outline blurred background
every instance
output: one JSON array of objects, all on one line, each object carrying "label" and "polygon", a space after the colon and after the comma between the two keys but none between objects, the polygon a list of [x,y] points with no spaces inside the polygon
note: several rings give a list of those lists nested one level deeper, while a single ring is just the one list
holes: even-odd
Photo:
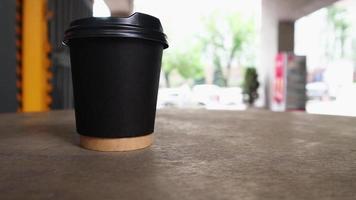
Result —
[{"label": "blurred background", "polygon": [[156,0],[137,0],[133,1],[122,0],[1,0],[0,8],[0,112],[38,112],[52,110],[74,108],[71,79],[71,72],[68,49],[62,45],[63,35],[71,20],[90,16],[103,17],[123,15],[128,10],[150,14],[160,18],[171,47],[164,52],[157,107],[163,109],[171,107],[182,108],[196,108],[220,110],[266,109],[281,112],[305,112],[317,114],[356,116],[356,73],[356,0],[350,0],[213,0],[182,0],[178,1]]}]

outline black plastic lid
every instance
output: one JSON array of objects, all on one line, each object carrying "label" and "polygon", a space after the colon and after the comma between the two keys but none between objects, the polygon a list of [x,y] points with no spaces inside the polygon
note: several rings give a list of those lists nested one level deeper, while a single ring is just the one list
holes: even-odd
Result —
[{"label": "black plastic lid", "polygon": [[98,37],[121,37],[136,38],[154,41],[158,42],[163,44],[164,48],[168,48],[168,43],[166,37],[164,33],[159,19],[155,17],[146,14],[140,13],[135,13],[128,17],[93,17],[80,19],[73,21],[70,25],[69,29],[66,30],[65,33],[63,44],[68,45],[70,44],[70,40],[75,38]]}]

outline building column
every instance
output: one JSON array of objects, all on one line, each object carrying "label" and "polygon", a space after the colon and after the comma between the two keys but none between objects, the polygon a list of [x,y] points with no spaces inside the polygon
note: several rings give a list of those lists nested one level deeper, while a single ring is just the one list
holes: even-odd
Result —
[{"label": "building column", "polygon": [[275,1],[267,0],[262,0],[261,26],[260,49],[260,61],[258,67],[258,71],[260,84],[259,93],[259,100],[263,106],[270,109],[270,97],[272,89],[271,89],[274,65],[274,59],[278,51],[278,16],[277,14],[279,9],[278,5]]},{"label": "building column", "polygon": [[278,25],[278,52],[293,52],[294,50],[294,26],[295,22],[293,21],[280,21]]},{"label": "building column", "polygon": [[23,0],[23,15],[22,46],[22,99],[22,111],[27,112],[31,112],[48,111],[51,100],[49,93],[49,87],[48,74],[50,63],[48,56],[50,49],[48,41],[48,35],[47,28],[48,24],[47,19],[47,0],[38,0],[34,1],[30,0]]}]

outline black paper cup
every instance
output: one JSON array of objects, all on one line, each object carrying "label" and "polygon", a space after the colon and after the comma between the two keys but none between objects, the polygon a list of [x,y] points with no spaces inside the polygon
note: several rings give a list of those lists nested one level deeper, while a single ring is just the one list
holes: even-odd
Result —
[{"label": "black paper cup", "polygon": [[70,54],[75,106],[75,112],[77,132],[81,135],[80,142],[83,147],[90,149],[102,151],[123,151],[143,148],[152,144],[152,134],[154,130],[157,96],[163,48],[167,48],[168,44],[159,19],[142,13],[136,13],[126,18],[111,17],[105,18],[88,18],[76,20],[71,23],[70,28],[66,31],[63,43],[70,47]]}]

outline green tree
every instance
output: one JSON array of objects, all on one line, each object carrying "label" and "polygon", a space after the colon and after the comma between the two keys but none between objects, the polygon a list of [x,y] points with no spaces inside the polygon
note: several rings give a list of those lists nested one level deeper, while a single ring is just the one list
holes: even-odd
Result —
[{"label": "green tree", "polygon": [[200,37],[204,47],[204,50],[208,57],[212,59],[211,62],[215,68],[214,79],[214,83],[221,86],[228,86],[228,80],[233,62],[235,61],[239,62],[243,53],[246,48],[253,43],[255,36],[255,25],[253,19],[245,20],[238,14],[232,14],[227,16],[223,16],[215,14],[206,19],[206,30],[204,34]]},{"label": "green tree", "polygon": [[[327,8],[327,19],[328,25],[332,32],[332,38],[328,38],[326,56],[330,58],[341,57],[341,58],[345,57],[345,41],[348,39],[349,35],[349,29],[351,26],[350,22],[346,19],[348,19],[347,14],[347,10],[344,8],[339,7],[334,5]],[[335,55],[335,50],[339,50],[338,55],[336,53]],[[329,41],[333,41],[331,45]]]},{"label": "green tree", "polygon": [[166,82],[166,86],[169,87],[171,87],[171,83],[170,78],[171,73],[173,72],[176,66],[175,65],[175,58],[174,54],[170,53],[164,52],[162,64],[163,71]]},{"label": "green tree", "polygon": [[169,51],[164,55],[163,60],[163,70],[167,84],[167,88],[171,86],[170,77],[171,74],[175,69],[181,77],[186,80],[191,80],[196,81],[202,79],[204,76],[203,65],[201,61],[201,46],[197,45],[183,50],[177,50]]}]

